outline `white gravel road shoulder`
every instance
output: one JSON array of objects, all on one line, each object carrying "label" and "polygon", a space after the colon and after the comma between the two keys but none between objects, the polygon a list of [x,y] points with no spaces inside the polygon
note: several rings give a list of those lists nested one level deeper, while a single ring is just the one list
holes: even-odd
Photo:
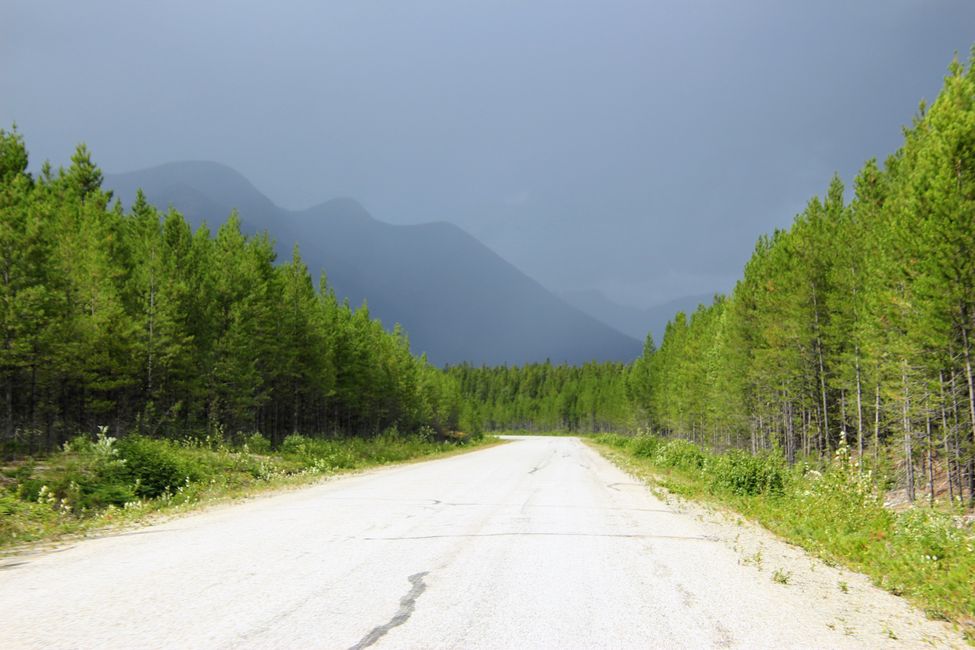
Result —
[{"label": "white gravel road shoulder", "polygon": [[[783,540],[760,525],[728,509],[698,502],[672,494],[662,487],[647,487],[639,478],[633,478],[635,490],[649,489],[671,509],[695,520],[705,535],[718,541],[737,556],[738,564],[761,580],[766,580],[780,590],[784,600],[800,600],[814,606],[802,616],[814,616],[824,628],[870,648],[970,648],[956,627],[944,622],[932,620],[906,600],[875,586],[867,576],[830,564]],[[831,647],[824,637],[823,647]]]}]

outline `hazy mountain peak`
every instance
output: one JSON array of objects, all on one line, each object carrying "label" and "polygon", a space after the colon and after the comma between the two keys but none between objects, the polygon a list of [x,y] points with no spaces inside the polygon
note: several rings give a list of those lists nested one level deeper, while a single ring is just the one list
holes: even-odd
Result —
[{"label": "hazy mountain peak", "polygon": [[277,244],[279,258],[290,259],[292,246],[297,243],[313,278],[324,270],[336,294],[357,306],[368,299],[370,313],[388,325],[400,322],[408,333],[414,352],[426,352],[433,363],[518,364],[547,359],[577,363],[593,360],[631,360],[640,354],[640,343],[558,298],[458,226],[444,221],[413,225],[393,225],[376,220],[358,201],[347,197],[333,199],[299,212],[288,211],[274,204],[241,175],[222,164],[185,161],[129,173],[106,176],[105,187],[115,190],[125,204],[133,199],[138,187],[143,188],[149,201],[162,208],[172,205],[184,213],[191,222],[219,223],[236,207],[247,232],[268,231]]},{"label": "hazy mountain peak", "polygon": [[142,186],[151,202],[155,202],[153,194],[186,188],[196,191],[213,203],[240,208],[267,208],[274,205],[247,178],[229,166],[216,162],[199,160],[172,162],[125,173],[108,175],[114,188],[123,198],[134,197],[137,188]]},{"label": "hazy mountain peak", "polygon": [[315,219],[322,218],[347,221],[351,223],[361,223],[378,222],[365,208],[361,203],[350,197],[337,197],[310,207],[297,213],[304,219],[309,218]]}]

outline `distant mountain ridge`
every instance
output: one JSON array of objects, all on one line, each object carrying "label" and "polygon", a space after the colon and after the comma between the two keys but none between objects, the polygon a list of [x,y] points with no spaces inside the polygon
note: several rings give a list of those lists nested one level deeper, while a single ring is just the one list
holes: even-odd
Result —
[{"label": "distant mountain ridge", "polygon": [[239,173],[226,166],[209,162],[184,162],[120,174],[106,174],[105,184],[127,207],[133,201],[138,188],[142,188],[149,202],[161,209],[176,208],[195,226],[206,220],[213,228],[224,221],[233,209],[238,209],[245,231],[252,233],[267,230],[275,241],[279,259],[290,259],[292,246],[297,243],[313,277],[324,270],[335,292],[356,306],[366,301],[372,314],[389,326],[398,321],[409,335],[414,353],[426,353],[434,364],[518,364],[537,361],[580,363],[592,360],[630,361],[640,354],[641,343],[563,301],[455,225],[441,221],[415,225],[393,225],[374,219],[363,206],[351,198],[338,198],[301,211],[288,211],[274,204]]},{"label": "distant mountain ridge", "polygon": [[584,312],[594,316],[618,330],[642,341],[648,333],[652,333],[656,344],[660,345],[667,325],[679,311],[683,311],[689,316],[702,304],[711,304],[714,294],[705,294],[685,296],[644,309],[618,304],[597,290],[584,290],[580,291],[565,292],[561,295],[567,302]]}]

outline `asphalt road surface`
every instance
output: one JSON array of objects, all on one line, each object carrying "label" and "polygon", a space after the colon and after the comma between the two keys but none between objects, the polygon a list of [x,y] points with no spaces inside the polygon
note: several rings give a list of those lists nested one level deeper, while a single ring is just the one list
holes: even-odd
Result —
[{"label": "asphalt road surface", "polygon": [[878,642],[827,621],[820,591],[776,583],[716,536],[714,526],[665,503],[575,438],[526,438],[466,455],[379,470],[196,514],[127,533],[83,541],[60,551],[7,559],[0,570],[0,648],[546,648],[871,647]]}]

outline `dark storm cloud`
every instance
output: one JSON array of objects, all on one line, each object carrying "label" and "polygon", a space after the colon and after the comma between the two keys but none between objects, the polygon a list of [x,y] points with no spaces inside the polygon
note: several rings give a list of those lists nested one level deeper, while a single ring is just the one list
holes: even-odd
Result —
[{"label": "dark storm cloud", "polygon": [[849,180],[866,158],[892,153],[921,98],[933,99],[954,50],[966,57],[975,36],[975,3],[891,0],[852,2],[612,2],[520,1],[498,2],[356,2],[323,3],[166,2],[7,2],[0,31],[0,125],[17,120],[35,159],[64,162],[76,141],[86,141],[107,171],[124,171],[171,160],[210,159],[232,165],[285,207],[303,207],[337,195],[357,196],[379,219],[395,222],[454,220],[553,289],[601,288],[617,298],[642,303],[730,287],[760,233],[787,224],[812,194],[822,192],[834,170]]}]

